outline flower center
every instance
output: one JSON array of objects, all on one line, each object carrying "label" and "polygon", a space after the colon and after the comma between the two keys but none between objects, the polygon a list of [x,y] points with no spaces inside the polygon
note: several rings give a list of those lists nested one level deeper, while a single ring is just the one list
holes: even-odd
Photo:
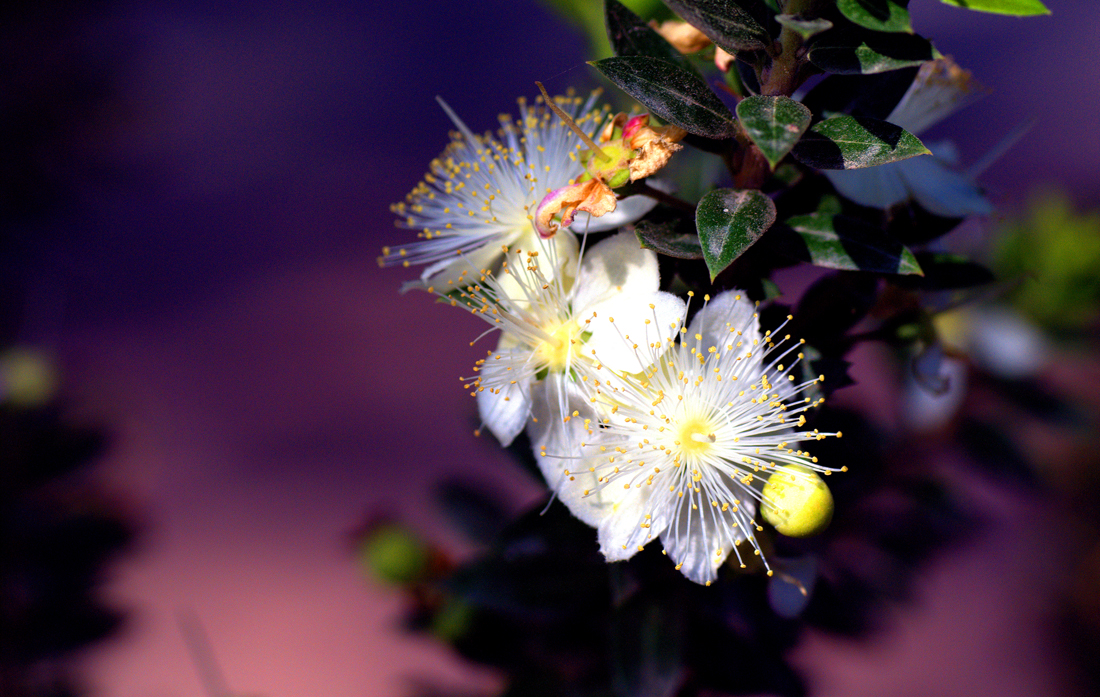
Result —
[{"label": "flower center", "polygon": [[582,329],[571,319],[563,321],[554,321],[541,328],[551,337],[540,343],[536,349],[537,354],[547,365],[552,372],[563,372],[568,369],[571,357],[577,353],[577,344],[583,343]]},{"label": "flower center", "polygon": [[700,417],[691,417],[680,423],[677,435],[678,446],[681,453],[689,455],[702,455],[712,448],[716,439],[715,430],[707,419]]}]

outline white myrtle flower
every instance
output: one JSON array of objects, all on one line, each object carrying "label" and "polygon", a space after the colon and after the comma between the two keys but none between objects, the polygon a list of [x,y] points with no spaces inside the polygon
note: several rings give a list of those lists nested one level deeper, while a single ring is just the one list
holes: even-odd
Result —
[{"label": "white myrtle flower", "polygon": [[[577,391],[578,366],[596,362],[592,353],[599,353],[601,362],[617,370],[636,372],[644,368],[635,352],[623,345],[622,334],[642,334],[649,322],[667,323],[682,315],[684,304],[678,297],[658,290],[660,281],[656,254],[641,248],[635,235],[623,231],[596,244],[569,267],[562,268],[554,244],[537,239],[538,249],[507,251],[499,274],[483,269],[474,280],[462,275],[460,290],[450,296],[452,304],[463,304],[502,332],[499,345],[475,366],[477,376],[466,386],[476,395],[483,424],[507,446],[526,426],[536,397],[543,405],[551,394],[556,407],[553,418],[542,419],[542,425],[559,424],[575,409],[569,408],[570,394]],[[550,437],[543,429],[534,438]],[[545,272],[548,267],[558,269],[552,275]],[[551,389],[539,383],[553,383]]]},{"label": "white myrtle flower", "polygon": [[[434,286],[438,289],[455,280],[469,268],[499,270],[503,247],[538,250],[533,217],[540,200],[551,191],[570,184],[584,171],[577,152],[583,148],[580,138],[539,99],[533,107],[520,98],[518,120],[501,114],[498,134],[475,135],[441,99],[440,103],[457,128],[444,152],[430,163],[430,171],[402,202],[392,206],[398,226],[417,231],[419,241],[382,249],[381,266],[428,264],[419,280],[405,284],[405,288]],[[608,115],[608,107],[596,107],[598,91],[585,100],[572,96],[554,98],[555,103],[587,133],[594,134]],[[582,216],[576,229],[596,232],[611,229],[644,215],[656,201],[637,195],[622,201],[616,213],[588,221]],[[577,248],[573,233],[563,232],[553,237],[560,257],[566,258]],[[552,278],[557,269],[544,268],[545,276]]]},{"label": "white myrtle flower", "polygon": [[635,351],[638,363],[649,366],[641,373],[615,373],[600,364],[579,366],[583,383],[593,386],[593,408],[580,426],[582,443],[572,450],[543,450],[544,461],[556,463],[547,480],[560,482],[555,492],[577,517],[598,528],[599,547],[609,562],[628,559],[656,536],[679,570],[693,582],[709,584],[732,549],[744,567],[740,543],[747,540],[755,555],[761,552],[754,535],[754,516],[761,507],[776,504],[761,493],[770,474],[799,478],[846,469],[821,466],[814,457],[796,447],[798,443],[837,434],[807,430],[804,412],[821,402],[805,395],[822,377],[796,382],[792,370],[801,359],[800,342],[761,331],[754,305],[732,290],[709,300],[684,329],[685,313],[672,322],[653,322],[625,343]]},{"label": "white myrtle flower", "polygon": [[[933,214],[943,217],[964,217],[970,215],[989,215],[994,209],[973,180],[974,175],[954,170],[958,160],[957,148],[949,141],[926,143],[932,155],[862,169],[825,171],[825,175],[841,195],[861,205],[885,209],[911,199]],[[913,82],[886,120],[918,135],[983,94],[982,90],[965,71],[948,58],[941,58],[923,63]]]}]

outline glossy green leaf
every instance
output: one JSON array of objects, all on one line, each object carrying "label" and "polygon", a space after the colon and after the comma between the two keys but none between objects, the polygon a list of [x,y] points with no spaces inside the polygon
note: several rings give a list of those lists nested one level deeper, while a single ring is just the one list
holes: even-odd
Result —
[{"label": "glossy green leaf", "polygon": [[822,121],[812,126],[792,150],[791,154],[802,163],[818,169],[853,169],[885,164],[924,154],[931,154],[916,136],[893,124],[875,119],[845,115],[840,115]]},{"label": "glossy green leaf", "polygon": [[1030,16],[1051,14],[1050,10],[1039,0],[941,0],[943,3],[967,9],[1000,14],[1019,16]]},{"label": "glossy green leaf", "polygon": [[771,43],[772,39],[759,18],[745,8],[736,0],[665,0],[665,4],[688,23],[696,27],[717,45],[730,53],[763,49]]},{"label": "glossy green leaf", "polygon": [[795,257],[825,268],[903,274],[922,274],[921,268],[912,252],[880,230],[856,219],[817,213],[789,218],[784,224],[794,230],[805,247],[790,249]]},{"label": "glossy green leaf", "polygon": [[666,122],[674,124],[693,134],[710,138],[727,138],[736,131],[737,126],[730,111],[697,75],[666,60],[645,56],[625,56],[593,61],[589,63],[619,87],[637,100]]},{"label": "glossy green leaf", "polygon": [[811,123],[812,117],[810,110],[800,103],[788,97],[780,96],[752,96],[744,99],[737,105],[736,113],[747,135],[766,157],[772,170],[799,140]]},{"label": "glossy green leaf", "polygon": [[837,0],[837,6],[839,10],[847,19],[860,26],[879,32],[912,32],[909,13],[906,7],[893,0]]},{"label": "glossy green leaf", "polygon": [[712,280],[755,242],[772,226],[776,218],[776,209],[771,199],[758,190],[715,189],[709,192],[699,202],[696,213],[696,224],[704,258]]},{"label": "glossy green leaf", "polygon": [[694,66],[680,52],[648,25],[637,15],[617,0],[605,0],[605,22],[608,37],[616,56],[647,56],[663,59],[676,64],[692,72],[696,72]]},{"label": "glossy green leaf", "polygon": [[635,227],[635,233],[642,247],[646,248],[667,256],[684,259],[704,259],[700,240],[697,234],[680,232],[675,223],[658,223],[642,220]]},{"label": "glossy green leaf", "polygon": [[800,15],[792,14],[779,14],[774,17],[782,26],[787,27],[796,32],[805,40],[815,35],[823,32],[833,27],[833,23],[826,19],[821,18],[811,19],[803,19]]},{"label": "glossy green leaf", "polygon": [[918,65],[941,56],[927,39],[914,34],[832,30],[816,38],[807,55],[811,63],[826,72],[837,74],[869,74],[890,71]]}]

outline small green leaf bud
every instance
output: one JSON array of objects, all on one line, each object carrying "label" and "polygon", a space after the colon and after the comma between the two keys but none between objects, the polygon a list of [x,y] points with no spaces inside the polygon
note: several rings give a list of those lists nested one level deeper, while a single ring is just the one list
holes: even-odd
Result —
[{"label": "small green leaf bud", "polygon": [[802,465],[789,465],[778,468],[770,477],[763,488],[764,503],[762,507],[762,517],[780,533],[792,537],[808,537],[821,532],[827,527],[832,517],[834,506],[832,495],[822,478],[810,468]]},{"label": "small green leaf bud", "polygon": [[360,561],[366,571],[381,581],[396,584],[407,584],[416,582],[422,578],[429,565],[430,553],[426,544],[409,530],[394,524],[383,524],[372,530],[363,538],[359,550]]}]

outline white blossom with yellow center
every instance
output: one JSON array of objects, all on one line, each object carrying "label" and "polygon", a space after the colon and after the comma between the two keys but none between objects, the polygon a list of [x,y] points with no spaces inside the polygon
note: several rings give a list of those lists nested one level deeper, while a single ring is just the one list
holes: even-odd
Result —
[{"label": "white blossom with yellow center", "polygon": [[[519,99],[519,119],[501,114],[498,134],[475,135],[445,103],[440,103],[457,128],[444,152],[430,164],[430,170],[402,203],[392,205],[398,226],[417,231],[419,241],[383,249],[379,262],[383,266],[428,264],[419,280],[406,284],[405,288],[434,286],[438,290],[470,269],[499,271],[503,257],[502,248],[539,250],[533,217],[539,202],[551,191],[571,184],[584,170],[578,155],[584,146],[579,138],[562,120],[548,110],[540,97],[534,107]],[[651,198],[636,196],[623,200],[614,213],[589,221],[586,214],[579,218],[574,230],[595,232],[609,230],[643,216],[656,202]],[[606,107],[596,108],[597,91],[586,100],[573,96],[553,98],[555,102],[588,135],[596,134],[608,112]],[[561,259],[575,253],[577,244],[573,234],[565,231],[552,238]],[[544,267],[544,276],[553,278],[556,268]]]},{"label": "white blossom with yellow center", "polygon": [[[604,367],[583,366],[581,380],[592,388],[594,409],[574,432],[581,438],[580,457],[566,453],[556,458],[558,495],[576,516],[597,528],[601,550],[609,561],[627,560],[657,536],[679,570],[692,581],[709,584],[732,550],[744,566],[742,543],[755,555],[761,552],[754,535],[754,517],[759,507],[770,505],[761,493],[764,483],[777,468],[800,476],[797,464],[825,474],[835,470],[817,464],[816,458],[797,448],[798,442],[833,435],[806,429],[805,412],[820,402],[804,395],[821,377],[798,382],[791,370],[803,357],[800,342],[761,331],[754,305],[732,290],[709,300],[684,330],[684,315],[674,321],[651,324],[626,342],[638,355],[638,363],[651,366],[640,374],[616,374]],[[546,452],[546,461],[555,461],[554,452]]]},{"label": "white blossom with yellow center", "polygon": [[[633,233],[622,232],[601,241],[585,253],[579,263],[558,259],[555,246],[548,241],[538,241],[539,249],[508,251],[499,274],[487,270],[460,284],[461,290],[450,297],[455,305],[463,304],[501,331],[500,344],[475,366],[476,376],[468,386],[474,389],[483,423],[506,446],[527,425],[534,399],[545,405],[550,400],[554,417],[543,420],[543,425],[564,423],[574,409],[569,408],[569,394],[580,390],[578,366],[588,364],[593,371],[597,362],[614,370],[638,372],[644,369],[637,352],[623,343],[623,334],[642,334],[647,323],[670,323],[683,314],[684,302],[672,294],[658,291],[660,281],[656,254],[642,249]],[[548,266],[558,269],[551,277],[544,271]]]}]

